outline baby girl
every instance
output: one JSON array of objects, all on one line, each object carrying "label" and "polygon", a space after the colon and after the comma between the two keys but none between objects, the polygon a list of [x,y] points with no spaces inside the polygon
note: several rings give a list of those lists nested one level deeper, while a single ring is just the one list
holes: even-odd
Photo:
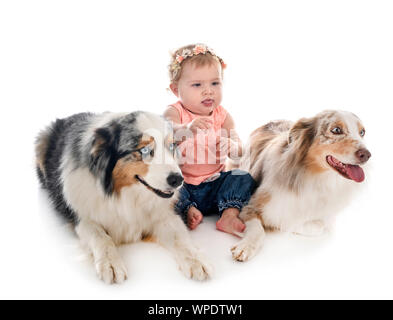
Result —
[{"label": "baby girl", "polygon": [[237,235],[244,231],[245,225],[238,217],[241,209],[249,200],[254,187],[254,180],[247,172],[238,170],[225,171],[225,161],[229,158],[240,157],[242,150],[241,142],[236,132],[233,117],[221,106],[222,96],[222,86],[224,63],[211,49],[202,44],[184,46],[174,52],[169,68],[170,78],[170,89],[179,100],[166,109],[164,116],[173,122],[175,137],[181,153],[180,167],[184,178],[184,184],[181,189],[179,199],[176,205],[176,210],[183,218],[190,229],[195,229],[201,222],[204,215],[218,214],[220,218],[216,224],[217,230]]}]

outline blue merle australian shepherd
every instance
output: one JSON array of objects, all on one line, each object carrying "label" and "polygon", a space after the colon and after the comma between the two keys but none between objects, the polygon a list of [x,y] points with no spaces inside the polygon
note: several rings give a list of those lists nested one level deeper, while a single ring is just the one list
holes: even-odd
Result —
[{"label": "blue merle australian shepherd", "polygon": [[187,229],[180,217],[175,214],[173,206],[177,196],[177,191],[183,181],[174,150],[173,137],[169,124],[160,116],[145,112],[134,112],[129,114],[107,113],[99,114],[83,113],[55,121],[36,138],[36,159],[38,175],[43,187],[48,191],[56,209],[72,223],[79,238],[92,254],[98,276],[107,283],[122,283],[127,277],[127,269],[117,249],[120,244],[136,242],[147,236],[151,236],[159,243],[173,252],[180,268],[186,276],[202,281],[210,276],[211,269],[210,265],[191,242]]}]

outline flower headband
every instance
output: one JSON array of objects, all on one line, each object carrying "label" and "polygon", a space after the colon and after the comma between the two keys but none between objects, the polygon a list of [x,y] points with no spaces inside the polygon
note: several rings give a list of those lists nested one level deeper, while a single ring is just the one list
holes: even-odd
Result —
[{"label": "flower headband", "polygon": [[191,49],[183,49],[182,53],[181,54],[177,54],[173,62],[170,67],[170,69],[173,73],[173,78],[175,78],[178,73],[181,69],[181,64],[186,58],[191,57],[196,55],[210,53],[210,54],[218,59],[221,65],[222,69],[226,69],[226,65],[222,59],[215,54],[213,50],[205,45],[201,44],[197,44]]}]

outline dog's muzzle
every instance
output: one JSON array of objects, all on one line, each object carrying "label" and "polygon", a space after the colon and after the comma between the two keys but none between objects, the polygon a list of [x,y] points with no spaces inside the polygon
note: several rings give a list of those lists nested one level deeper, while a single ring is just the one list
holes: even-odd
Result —
[{"label": "dog's muzzle", "polygon": [[[150,190],[160,197],[165,198],[170,198],[174,195],[174,191],[163,191],[155,188],[151,186],[142,178],[138,175],[135,175],[135,178]],[[183,178],[180,174],[176,173],[171,173],[167,178],[167,183],[174,189],[181,185],[184,179]]]}]

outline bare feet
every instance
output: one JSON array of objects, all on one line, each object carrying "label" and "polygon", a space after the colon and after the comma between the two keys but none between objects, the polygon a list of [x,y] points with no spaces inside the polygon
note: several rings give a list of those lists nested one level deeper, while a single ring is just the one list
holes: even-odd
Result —
[{"label": "bare feet", "polygon": [[200,224],[203,218],[203,216],[201,212],[196,208],[194,207],[190,207],[187,214],[187,224],[190,229],[193,230]]},{"label": "bare feet", "polygon": [[220,219],[218,220],[216,224],[216,228],[221,231],[232,234],[237,236],[244,231],[245,227],[245,225],[238,217],[238,216],[240,212],[238,209],[234,208],[229,208],[225,210],[224,210],[222,215]]}]

